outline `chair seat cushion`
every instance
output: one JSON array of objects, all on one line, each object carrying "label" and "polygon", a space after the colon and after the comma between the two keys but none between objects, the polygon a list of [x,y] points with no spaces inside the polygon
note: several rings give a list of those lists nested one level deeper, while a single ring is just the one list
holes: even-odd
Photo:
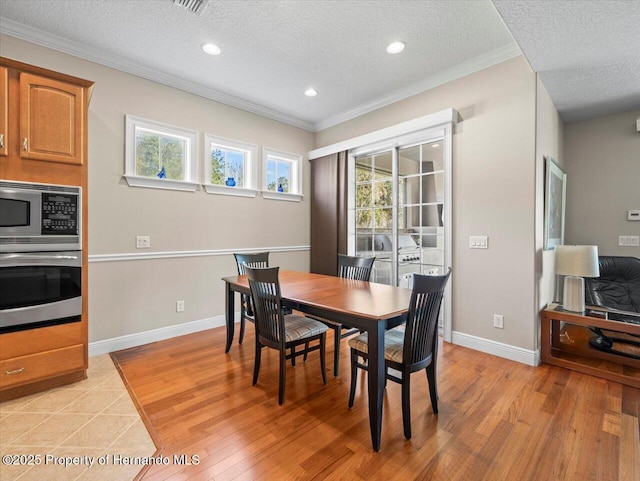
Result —
[{"label": "chair seat cushion", "polygon": [[291,342],[319,335],[327,331],[327,326],[320,322],[306,317],[293,314],[285,315],[285,342]]},{"label": "chair seat cushion", "polygon": [[[400,326],[385,332],[385,359],[399,363],[403,362],[404,326]],[[366,332],[348,340],[348,343],[351,348],[364,353],[368,353],[368,336]]]}]

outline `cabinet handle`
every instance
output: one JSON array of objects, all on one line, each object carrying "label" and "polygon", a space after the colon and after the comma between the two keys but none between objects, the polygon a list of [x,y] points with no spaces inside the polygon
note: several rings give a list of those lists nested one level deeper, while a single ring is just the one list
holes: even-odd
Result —
[{"label": "cabinet handle", "polygon": [[4,134],[0,134],[0,148],[4,148]]},{"label": "cabinet handle", "polygon": [[8,375],[13,375],[22,373],[25,369],[26,368],[22,367],[21,368],[9,371],[5,371],[5,374]]},{"label": "cabinet handle", "polygon": [[23,141],[23,145],[24,151],[27,151],[28,149],[28,139],[25,137]]}]

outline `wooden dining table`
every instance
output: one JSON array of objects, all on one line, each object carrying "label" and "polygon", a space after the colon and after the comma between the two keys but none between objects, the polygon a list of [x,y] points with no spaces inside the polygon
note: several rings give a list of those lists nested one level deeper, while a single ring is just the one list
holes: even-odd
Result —
[{"label": "wooden dining table", "polygon": [[[408,311],[411,294],[411,290],[392,286],[325,275],[285,270],[280,270],[279,277],[283,302],[287,306],[302,312],[334,320],[368,333],[369,352],[368,383],[368,402],[371,437],[374,450],[379,452],[381,440],[382,410],[385,381],[384,334],[387,326],[399,323]],[[229,352],[234,338],[235,292],[250,294],[247,275],[225,277],[221,280],[225,281],[227,335],[225,352]]]}]

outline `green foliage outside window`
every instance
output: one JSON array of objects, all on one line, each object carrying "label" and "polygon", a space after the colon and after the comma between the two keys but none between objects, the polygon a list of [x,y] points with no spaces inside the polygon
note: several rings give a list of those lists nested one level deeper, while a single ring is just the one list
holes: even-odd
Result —
[{"label": "green foliage outside window", "polygon": [[213,148],[211,152],[211,183],[217,185],[224,185],[226,179],[225,176],[225,159],[224,152],[218,149]]},{"label": "green foliage outside window", "polygon": [[164,166],[166,178],[174,180],[184,180],[184,162],[186,146],[186,141],[179,139],[148,132],[136,132],[136,175],[148,177],[156,177],[160,171]]},{"label": "green foliage outside window", "polygon": [[278,191],[278,187],[282,185],[283,192],[288,193],[289,191],[289,179],[286,177],[282,176],[278,178],[278,182],[276,183],[275,181],[269,182],[267,186],[267,190],[272,191]]},{"label": "green foliage outside window", "polygon": [[[392,211],[390,207],[393,205],[393,188],[391,175],[377,171],[374,176],[370,167],[366,167],[356,166],[356,228],[367,229],[375,226],[377,229],[388,230],[392,229]],[[375,177],[376,181],[372,183],[371,179]]]}]

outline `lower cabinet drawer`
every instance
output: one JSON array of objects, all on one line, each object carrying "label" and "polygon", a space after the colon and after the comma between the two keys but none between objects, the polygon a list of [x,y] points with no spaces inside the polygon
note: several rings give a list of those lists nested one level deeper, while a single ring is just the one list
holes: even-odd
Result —
[{"label": "lower cabinet drawer", "polygon": [[6,388],[15,386],[78,370],[84,368],[84,348],[82,344],[77,345],[54,350],[46,351],[40,353],[8,359],[0,362],[0,388]]}]

